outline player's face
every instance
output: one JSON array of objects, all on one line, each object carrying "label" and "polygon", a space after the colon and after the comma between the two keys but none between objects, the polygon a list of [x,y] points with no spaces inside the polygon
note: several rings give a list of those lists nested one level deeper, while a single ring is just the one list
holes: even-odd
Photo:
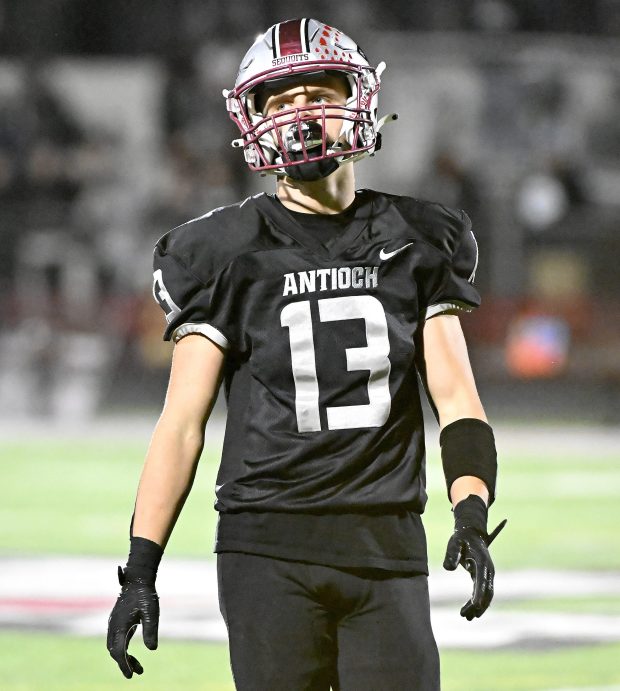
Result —
[{"label": "player's face", "polygon": [[[345,80],[340,76],[329,75],[305,84],[303,82],[278,89],[271,90],[263,108],[263,113],[269,116],[295,108],[303,109],[300,115],[304,118],[309,115],[316,114],[316,119],[320,120],[322,111],[321,106],[344,106],[348,97],[348,89]],[[338,140],[342,127],[342,119],[333,117],[326,117],[325,124],[327,141],[331,143]],[[290,124],[279,128],[283,137]],[[330,109],[326,108],[326,115],[330,115]],[[334,110],[334,115],[339,112]]]}]

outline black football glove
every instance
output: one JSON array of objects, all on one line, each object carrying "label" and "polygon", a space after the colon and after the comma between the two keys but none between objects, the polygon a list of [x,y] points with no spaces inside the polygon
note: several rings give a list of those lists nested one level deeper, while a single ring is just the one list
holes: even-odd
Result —
[{"label": "black football glove", "polygon": [[488,608],[493,598],[495,569],[488,548],[508,521],[504,519],[491,534],[487,534],[487,506],[480,496],[470,494],[467,498],[459,502],[454,508],[455,530],[448,543],[443,566],[447,570],[452,571],[456,569],[459,563],[470,573],[473,583],[473,592],[469,601],[462,607],[460,614],[469,621],[476,617],[480,617]]},{"label": "black football glove", "polygon": [[122,588],[108,621],[107,648],[111,656],[117,663],[124,676],[129,679],[135,674],[143,674],[143,668],[136,658],[127,652],[129,643],[139,623],[141,623],[144,643],[148,649],[155,650],[158,645],[159,601],[155,586],[157,569],[163,550],[159,545],[143,538],[131,537],[132,546],[126,568],[118,567],[118,578]]}]

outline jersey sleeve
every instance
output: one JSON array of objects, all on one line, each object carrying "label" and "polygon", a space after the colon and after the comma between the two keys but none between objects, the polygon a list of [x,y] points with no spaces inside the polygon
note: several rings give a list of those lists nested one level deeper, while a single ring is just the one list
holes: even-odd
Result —
[{"label": "jersey sleeve", "polygon": [[479,293],[473,285],[478,264],[478,248],[476,240],[471,228],[471,222],[469,218],[464,212],[460,212],[462,223],[458,224],[458,232],[453,234],[451,244],[455,248],[443,260],[435,273],[435,279],[427,298],[423,311],[423,318],[428,319],[443,313],[458,313],[464,311],[470,311],[479,306],[481,301]]},{"label": "jersey sleeve", "polygon": [[175,342],[190,334],[200,334],[208,338],[223,349],[230,349],[234,343],[234,328],[231,322],[231,289],[224,272],[207,280],[199,278],[181,259],[158,244],[155,248],[153,265],[154,271],[153,296],[165,313],[166,325],[164,340],[171,340]]}]

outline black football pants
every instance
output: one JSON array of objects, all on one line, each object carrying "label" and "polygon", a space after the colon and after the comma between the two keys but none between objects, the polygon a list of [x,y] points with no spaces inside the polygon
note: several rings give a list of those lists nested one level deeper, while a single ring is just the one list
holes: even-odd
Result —
[{"label": "black football pants", "polygon": [[228,627],[232,671],[237,691],[363,691],[439,691],[439,657],[430,622],[427,577],[423,575],[406,575],[374,570],[346,570],[255,555],[231,552],[218,554],[218,574],[220,609]]}]

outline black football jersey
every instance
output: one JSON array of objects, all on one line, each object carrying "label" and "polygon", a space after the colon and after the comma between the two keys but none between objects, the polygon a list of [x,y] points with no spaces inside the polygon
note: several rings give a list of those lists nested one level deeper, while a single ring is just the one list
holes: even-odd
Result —
[{"label": "black football jersey", "polygon": [[216,490],[216,508],[223,513],[246,511],[304,513],[410,510],[421,514],[425,504],[423,424],[417,377],[423,321],[442,312],[473,309],[480,301],[473,284],[478,250],[465,213],[406,197],[366,190],[358,191],[350,221],[336,239],[326,244],[298,223],[274,195],[259,194],[235,205],[220,208],[170,231],[156,245],[154,259],[154,296],[167,314],[166,339],[177,340],[188,334],[200,333],[227,350],[224,378],[229,414]]}]

